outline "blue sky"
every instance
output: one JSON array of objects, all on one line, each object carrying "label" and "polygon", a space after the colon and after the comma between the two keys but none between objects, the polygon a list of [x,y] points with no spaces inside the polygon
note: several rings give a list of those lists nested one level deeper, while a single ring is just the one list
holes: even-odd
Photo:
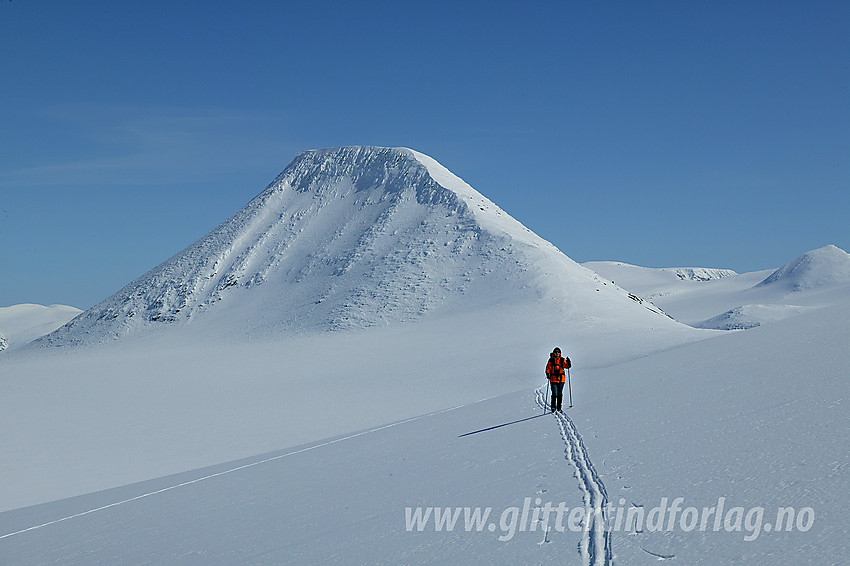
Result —
[{"label": "blue sky", "polygon": [[431,155],[576,261],[619,260],[642,265],[726,267],[746,271],[776,267],[811,249],[831,243],[850,250],[850,2],[300,2],[59,2],[14,0],[0,3],[0,284],[0,305],[29,302],[89,307],[199,238],[255,196],[303,149],[344,145],[407,146]]}]

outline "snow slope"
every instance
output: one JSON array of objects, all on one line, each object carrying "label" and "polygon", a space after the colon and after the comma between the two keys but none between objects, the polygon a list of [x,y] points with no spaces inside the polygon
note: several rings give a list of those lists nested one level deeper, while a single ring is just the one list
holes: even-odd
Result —
[{"label": "snow slope", "polygon": [[[850,482],[850,441],[843,425],[850,417],[846,371],[850,363],[850,299],[838,308],[815,310],[743,333],[714,333],[713,338],[604,368],[573,367],[572,384],[576,405],[563,416],[543,415],[537,402],[538,367],[531,365],[523,375],[534,381],[523,390],[453,408],[181,474],[0,514],[0,562],[26,565],[57,561],[64,564],[231,564],[235,563],[316,564],[533,563],[650,565],[666,560],[689,565],[744,564],[843,564],[850,550],[846,504]],[[729,529],[710,518],[705,529],[682,529],[679,512],[672,528],[650,529],[646,520],[642,530],[559,530],[543,528],[541,513],[528,512],[522,531],[519,526],[526,499],[532,508],[563,502],[569,509],[608,502],[617,510],[643,510],[645,518],[666,499],[665,510],[680,496],[682,508],[714,509],[723,497]],[[465,530],[462,512],[454,529],[437,528],[432,518],[419,530],[406,528],[406,507],[493,507],[481,529]],[[778,507],[813,510],[813,521],[806,530],[771,531]],[[764,509],[762,520],[736,523],[734,508]],[[352,410],[324,414],[326,421],[344,419]]]},{"label": "snow slope", "polygon": [[850,254],[833,245],[828,245],[822,248],[805,253],[777,270],[758,285],[758,287],[765,287],[778,288],[787,292],[799,292],[850,283]]},{"label": "snow slope", "polygon": [[677,560],[688,564],[746,563],[757,564],[841,564],[848,554],[846,501],[850,484],[850,441],[843,425],[850,416],[847,370],[850,365],[850,293],[829,309],[816,309],[744,332],[728,334],[594,373],[594,386],[585,392],[590,398],[577,421],[613,503],[625,498],[627,505],[658,506],[662,497],[685,497],[684,506],[713,507],[725,496],[727,509],[765,507],[762,526],[775,524],[777,507],[814,508],[815,523],[809,532],[761,532],[756,540],[746,541],[747,531],[666,532],[616,537],[614,544],[624,563],[642,563],[624,558],[648,551],[663,555],[675,555]]},{"label": "snow slope", "polygon": [[778,304],[770,305],[753,304],[736,307],[696,325],[700,328],[723,330],[740,330],[752,328],[768,323],[794,316],[808,309],[808,307]]},{"label": "snow slope", "polygon": [[739,274],[728,270],[702,269],[691,270],[699,276],[692,278],[675,276],[682,273],[682,268],[652,269],[615,262],[588,262],[583,265],[660,307],[677,320],[697,327],[728,330],[750,328],[798,314],[809,308],[831,306],[844,300],[850,290],[850,255],[832,244],[806,253],[778,269]]},{"label": "snow slope", "polygon": [[227,330],[230,337],[263,336],[390,325],[442,313],[470,312],[509,304],[572,319],[594,317],[605,323],[623,319],[645,327],[673,328],[671,322],[576,263],[514,219],[431,158],[403,148],[346,147],[300,153],[268,188],[211,233],[44,339],[41,344],[61,345],[98,343],[125,336],[138,336],[165,326]]},{"label": "snow slope", "polygon": [[657,331],[625,324],[601,328],[587,322],[545,321],[538,327],[527,321],[528,311],[523,305],[444,316],[396,326],[240,341],[211,340],[173,328],[129,341],[119,341],[92,348],[35,349],[8,353],[0,362],[0,430],[14,432],[0,435],[0,454],[15,454],[0,461],[0,509],[10,509],[123,485],[306,443],[526,388],[542,373],[549,350],[558,344],[584,367],[631,358],[705,336],[710,331]]},{"label": "snow slope", "polygon": [[622,262],[610,261],[592,261],[581,264],[608,279],[623,285],[631,291],[638,292],[648,297],[657,289],[683,282],[699,282],[712,281],[738,275],[735,271],[728,269],[683,267],[663,268],[646,268]]},{"label": "snow slope", "polygon": [[62,326],[82,312],[82,311],[73,307],[62,305],[55,305],[47,306],[32,304],[21,304],[5,307],[0,307],[0,351],[21,346],[37,338],[47,334]]}]

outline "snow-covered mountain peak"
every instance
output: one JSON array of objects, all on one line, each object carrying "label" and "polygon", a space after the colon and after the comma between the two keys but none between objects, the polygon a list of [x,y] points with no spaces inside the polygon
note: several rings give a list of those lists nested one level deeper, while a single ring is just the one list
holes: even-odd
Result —
[{"label": "snow-covered mountain peak", "polygon": [[766,286],[781,287],[791,291],[802,291],[840,284],[850,283],[850,254],[834,245],[830,244],[821,248],[807,252],[798,257],[775,271],[761,282],[757,286]]},{"label": "snow-covered mountain peak", "polygon": [[100,341],[169,323],[197,322],[231,329],[241,335],[356,328],[410,321],[430,314],[468,312],[505,305],[516,307],[546,303],[545,310],[602,320],[611,317],[656,324],[659,316],[623,291],[572,261],[430,157],[409,149],[354,146],[301,152],[263,192],[209,234],[43,340],[53,344]]},{"label": "snow-covered mountain peak", "polygon": [[[417,186],[416,197],[421,204],[438,204],[448,206],[452,213],[468,212],[482,229],[495,233],[521,239],[535,245],[551,246],[505,212],[494,203],[430,156],[408,148],[391,148],[368,146],[349,146],[301,152],[270,187],[272,193],[289,188],[313,191],[319,194],[330,192],[338,196],[350,191],[368,194],[372,198],[383,199],[400,195],[405,182]],[[339,178],[337,182],[326,184],[315,182],[320,178],[325,180],[328,175]]]},{"label": "snow-covered mountain peak", "polygon": [[498,234],[508,235],[512,238],[537,246],[554,248],[551,243],[541,238],[505,212],[495,204],[464,181],[431,157],[413,150],[405,149],[420,163],[425,166],[429,175],[436,183],[457,195],[459,199],[465,203],[480,225],[485,229]]}]

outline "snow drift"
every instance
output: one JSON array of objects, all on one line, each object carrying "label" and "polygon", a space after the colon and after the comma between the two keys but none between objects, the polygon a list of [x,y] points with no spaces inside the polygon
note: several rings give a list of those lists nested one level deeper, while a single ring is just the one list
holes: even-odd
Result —
[{"label": "snow drift", "polygon": [[623,321],[648,327],[674,324],[652,307],[572,261],[431,158],[404,148],[347,147],[303,152],[255,199],[204,237],[39,342],[54,345],[93,343],[145,332],[163,325],[188,325],[225,329],[237,336],[261,336],[370,327],[411,321],[438,313],[468,312],[511,305],[549,313],[575,320]]}]

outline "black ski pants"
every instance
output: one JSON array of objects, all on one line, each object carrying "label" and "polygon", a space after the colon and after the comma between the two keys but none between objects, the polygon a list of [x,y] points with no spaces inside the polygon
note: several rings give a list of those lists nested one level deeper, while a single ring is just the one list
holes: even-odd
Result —
[{"label": "black ski pants", "polygon": [[552,410],[560,410],[562,405],[562,398],[564,386],[564,382],[560,383],[550,382],[551,394],[551,406]]}]

